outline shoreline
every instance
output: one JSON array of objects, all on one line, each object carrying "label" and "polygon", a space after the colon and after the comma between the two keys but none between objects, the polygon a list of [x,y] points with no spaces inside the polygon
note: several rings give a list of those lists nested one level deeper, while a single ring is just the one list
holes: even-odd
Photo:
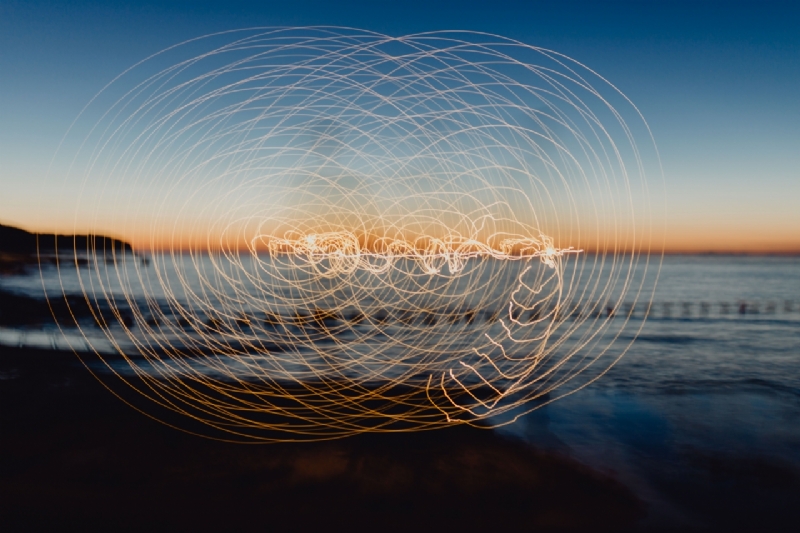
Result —
[{"label": "shoreline", "polygon": [[83,529],[148,530],[191,529],[201,531],[266,527],[282,530],[345,527],[352,531],[370,530],[407,531],[413,528],[473,531],[501,526],[526,531],[618,531],[632,528],[645,514],[644,504],[625,486],[568,458],[545,453],[491,431],[462,426],[440,430],[411,433],[367,434],[332,441],[254,445],[231,444],[188,435],[149,419],[116,399],[70,353],[0,347],[0,399],[3,434],[0,450],[0,521],[17,530],[73,525]]}]

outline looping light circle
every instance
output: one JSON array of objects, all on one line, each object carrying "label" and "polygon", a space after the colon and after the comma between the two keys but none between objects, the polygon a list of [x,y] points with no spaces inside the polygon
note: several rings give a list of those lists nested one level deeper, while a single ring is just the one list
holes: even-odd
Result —
[{"label": "looping light circle", "polygon": [[89,346],[123,383],[155,403],[208,425],[211,436],[250,441],[331,439],[361,432],[433,429],[456,423],[497,425],[581,388],[607,371],[627,349],[644,319],[632,307],[652,295],[655,268],[650,265],[650,198],[641,146],[656,154],[645,123],[627,98],[597,74],[563,55],[490,34],[443,32],[394,37],[359,30],[321,27],[257,29],[211,35],[167,49],[122,74],[89,105],[71,135],[84,141],[61,152],[71,154],[64,185],[82,191],[76,209],[76,230],[109,231],[133,240],[137,252],[77,248],[73,264],[61,263],[61,286],[48,297],[83,296],[95,313],[94,324],[81,319],[61,327],[81,330]]}]

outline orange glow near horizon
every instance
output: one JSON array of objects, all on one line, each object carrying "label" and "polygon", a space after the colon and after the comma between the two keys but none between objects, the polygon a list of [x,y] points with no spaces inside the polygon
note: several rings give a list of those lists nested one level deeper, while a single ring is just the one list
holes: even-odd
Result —
[{"label": "orange glow near horizon", "polygon": [[[778,254],[793,255],[800,254],[800,236],[788,230],[767,232],[754,229],[748,232],[723,230],[710,228],[699,231],[695,229],[688,230],[672,229],[658,235],[656,231],[650,239],[642,238],[635,242],[631,239],[627,243],[614,240],[610,235],[593,235],[588,232],[574,233],[568,238],[552,237],[556,247],[564,249],[571,247],[590,253],[606,252],[615,249],[628,252],[633,251],[670,254]],[[194,251],[212,251],[224,248],[245,252],[253,247],[245,238],[238,241],[211,239],[217,245],[209,246],[209,236],[187,234],[155,239],[138,232],[131,232],[129,237],[122,239],[131,243],[134,249],[153,252],[173,250]],[[367,237],[361,235],[358,242],[364,248],[375,252],[373,243],[380,238],[375,235]],[[265,242],[256,249],[260,252],[266,252],[269,247]],[[490,244],[484,239],[477,239],[484,244]],[[407,240],[413,242],[416,237]]]},{"label": "orange glow near horizon", "polygon": [[[651,239],[642,239],[634,246],[624,246],[621,251],[648,250],[654,254],[697,254],[800,255],[800,233],[786,228],[764,228],[756,225],[746,226],[717,224],[698,228],[678,220],[670,224],[662,237],[656,231]],[[212,236],[187,232],[152,234],[152,226],[143,224],[124,228],[117,224],[73,225],[47,220],[44,216],[23,220],[2,219],[0,223],[39,233],[76,234],[98,234],[120,239],[131,244],[135,250],[150,252],[179,251],[210,252],[226,249],[246,252],[253,246],[246,238],[221,240],[220,235]],[[604,238],[585,232],[573,232],[569,238],[552,237],[557,248],[566,248],[571,246],[588,254],[612,250],[614,240],[609,236]],[[363,248],[374,251],[372,244],[379,237],[375,235],[366,238],[362,233],[358,240]],[[268,245],[263,242],[256,250],[267,253]],[[408,239],[411,243],[417,236]],[[478,239],[485,244],[486,239]]]}]

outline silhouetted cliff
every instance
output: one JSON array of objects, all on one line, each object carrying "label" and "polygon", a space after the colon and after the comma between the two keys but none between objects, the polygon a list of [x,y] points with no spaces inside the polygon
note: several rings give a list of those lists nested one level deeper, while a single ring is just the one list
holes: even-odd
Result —
[{"label": "silhouetted cliff", "polygon": [[58,253],[84,253],[89,252],[94,253],[113,252],[133,252],[131,245],[121,240],[99,235],[64,235],[33,233],[17,228],[0,224],[0,254],[21,255],[28,256],[37,254],[37,240],[38,242],[38,253],[44,255],[50,255]]}]

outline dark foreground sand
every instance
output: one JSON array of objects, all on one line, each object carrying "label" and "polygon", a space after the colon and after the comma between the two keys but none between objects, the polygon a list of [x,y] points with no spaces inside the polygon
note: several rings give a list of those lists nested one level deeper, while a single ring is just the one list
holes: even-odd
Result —
[{"label": "dark foreground sand", "polygon": [[369,435],[322,443],[253,445],[229,444],[188,435],[151,420],[117,400],[68,353],[0,348],[0,521],[3,531],[125,531],[500,531],[619,531],[631,528],[645,515],[645,506],[624,486],[568,459],[541,453],[489,431],[466,427],[431,432]]}]

